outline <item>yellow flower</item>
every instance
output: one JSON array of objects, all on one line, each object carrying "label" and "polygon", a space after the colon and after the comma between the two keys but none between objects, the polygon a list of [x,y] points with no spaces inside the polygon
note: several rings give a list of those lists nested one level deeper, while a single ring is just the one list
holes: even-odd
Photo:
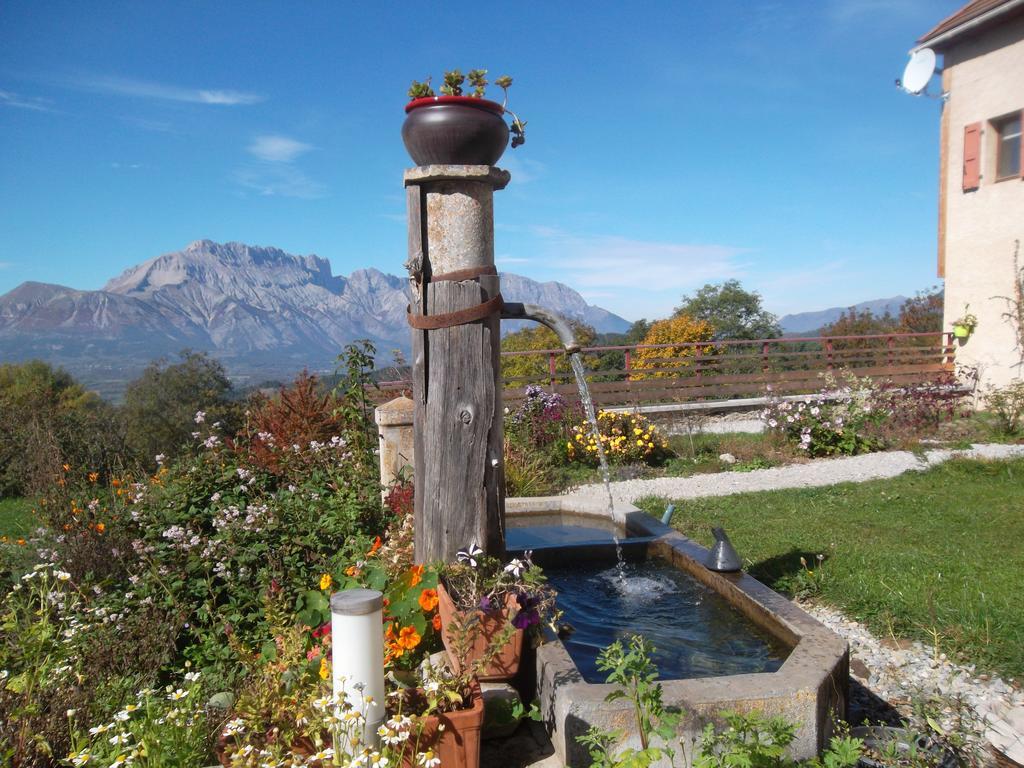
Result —
[{"label": "yellow flower", "polygon": [[639,428],[634,428],[633,432],[634,432],[635,435],[639,435],[642,434],[643,430]]},{"label": "yellow flower", "polygon": [[320,589],[325,591],[330,589],[333,581],[331,575],[325,572],[321,577],[319,583]]},{"label": "yellow flower", "polygon": [[644,441],[642,439],[638,439],[636,442],[638,446],[642,446],[644,445]]},{"label": "yellow flower", "polygon": [[330,673],[328,662],[326,657],[322,657],[319,668],[319,674],[320,678],[325,680],[329,677]]}]

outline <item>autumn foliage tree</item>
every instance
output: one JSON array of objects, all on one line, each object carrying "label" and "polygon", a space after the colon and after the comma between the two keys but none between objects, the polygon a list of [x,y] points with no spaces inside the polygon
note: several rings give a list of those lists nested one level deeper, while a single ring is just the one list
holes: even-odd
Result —
[{"label": "autumn foliage tree", "polygon": [[[698,348],[692,344],[699,342],[712,341],[714,330],[710,323],[681,314],[653,323],[640,345],[655,345],[668,344],[673,346],[652,348],[638,347],[633,358],[631,379],[664,378],[677,376],[684,369],[692,365],[688,358],[694,357]],[[702,353],[710,353],[714,348],[710,345],[698,347]]]},{"label": "autumn foliage tree", "polygon": [[[502,341],[501,348],[502,352],[516,352],[538,350],[562,350],[562,344],[552,330],[540,324],[534,324],[506,336]],[[503,355],[501,359],[501,372],[504,379],[521,378],[531,380],[546,378],[549,374],[549,359],[547,355],[535,354],[533,355]],[[569,321],[580,346],[584,347],[593,343],[596,336],[595,329],[585,324],[574,321]],[[567,355],[556,355],[556,372],[565,376],[571,375]],[[584,362],[589,369],[590,362],[585,355]]]}]

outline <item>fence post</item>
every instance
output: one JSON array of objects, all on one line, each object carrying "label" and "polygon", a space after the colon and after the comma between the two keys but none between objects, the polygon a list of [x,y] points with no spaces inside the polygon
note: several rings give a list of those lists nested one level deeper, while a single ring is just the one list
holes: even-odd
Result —
[{"label": "fence post", "polygon": [[833,349],[832,340],[826,337],[825,342],[825,347],[827,355],[827,370],[832,372],[833,368]]},{"label": "fence post", "polygon": [[694,365],[696,373],[696,384],[700,387],[702,374],[702,353],[703,355],[702,347],[698,345],[695,348],[695,358]]},{"label": "fence post", "polygon": [[548,352],[549,362],[549,374],[550,384],[553,390],[556,383],[556,360],[554,352]]},{"label": "fence post", "polygon": [[887,339],[887,355],[888,365],[892,366],[894,362],[894,356],[893,352],[895,344],[895,338],[890,335]]},{"label": "fence post", "polygon": [[769,342],[765,340],[762,344],[762,370],[765,375],[769,372],[769,365],[768,356]]},{"label": "fence post", "polygon": [[631,370],[631,349],[626,349],[624,352],[624,359],[625,361],[624,366],[626,378],[628,380],[630,376]]}]

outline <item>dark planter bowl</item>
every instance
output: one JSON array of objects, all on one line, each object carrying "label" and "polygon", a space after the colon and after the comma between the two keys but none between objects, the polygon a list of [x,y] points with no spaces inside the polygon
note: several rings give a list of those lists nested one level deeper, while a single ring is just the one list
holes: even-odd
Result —
[{"label": "dark planter bowl", "polygon": [[402,128],[402,138],[408,152],[417,165],[494,165],[504,152],[509,140],[509,129],[503,117],[504,111],[501,105],[489,100],[458,96],[440,96],[416,99],[405,105],[407,116]]}]

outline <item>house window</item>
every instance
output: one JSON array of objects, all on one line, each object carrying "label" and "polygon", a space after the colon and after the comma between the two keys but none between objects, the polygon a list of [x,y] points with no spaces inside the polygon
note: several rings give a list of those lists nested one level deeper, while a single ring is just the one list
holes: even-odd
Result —
[{"label": "house window", "polygon": [[1022,173],[1021,156],[1022,134],[1022,126],[1021,113],[992,122],[996,135],[996,181],[1019,177]]}]

